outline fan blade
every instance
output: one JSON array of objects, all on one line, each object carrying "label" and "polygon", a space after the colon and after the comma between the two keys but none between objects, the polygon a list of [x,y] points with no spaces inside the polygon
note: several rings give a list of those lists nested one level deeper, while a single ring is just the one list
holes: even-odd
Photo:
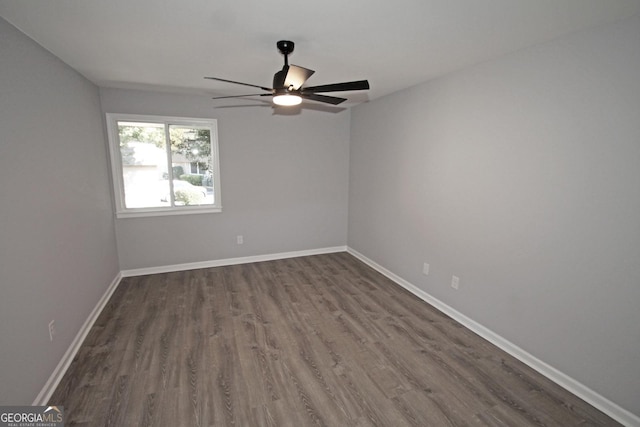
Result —
[{"label": "fan blade", "polygon": [[335,97],[317,94],[311,93],[300,93],[300,97],[311,100],[330,104],[337,105],[347,100],[344,98]]},{"label": "fan blade", "polygon": [[315,73],[315,71],[294,65],[284,65],[281,71],[278,71],[274,76],[273,83],[273,87],[278,89],[283,88],[292,88],[294,90],[298,90],[309,77]]},{"label": "fan blade", "polygon": [[245,83],[229,80],[220,78],[212,77],[203,77],[206,79],[216,80],[219,81],[236,84],[252,87],[259,88],[263,90],[270,91],[271,93],[272,89],[271,88]]},{"label": "fan blade", "polygon": [[285,83],[286,77],[288,73],[289,67],[288,65],[284,65],[282,69],[274,74],[273,83],[273,88],[276,89],[280,89],[285,87]]},{"label": "fan blade", "polygon": [[284,87],[290,88],[292,85],[294,90],[298,90],[310,76],[316,72],[314,70],[306,69],[306,68],[294,65],[290,65],[284,82]]},{"label": "fan blade", "polygon": [[259,94],[255,94],[237,95],[227,96],[213,97],[212,99],[219,99],[238,98],[255,96],[262,96],[260,97],[269,96],[273,96],[273,94],[265,94],[261,93]]},{"label": "fan blade", "polygon": [[370,88],[369,84],[367,80],[360,80],[358,81],[331,84],[309,87],[305,87],[301,89],[304,93],[333,92],[342,91],[363,90],[367,90]]}]

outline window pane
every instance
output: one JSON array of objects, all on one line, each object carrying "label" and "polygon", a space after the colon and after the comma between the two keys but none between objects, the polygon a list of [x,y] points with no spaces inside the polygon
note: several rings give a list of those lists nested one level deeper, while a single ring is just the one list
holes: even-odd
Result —
[{"label": "window pane", "polygon": [[118,122],[118,128],[126,208],[140,208],[166,206],[170,206],[168,173],[167,168],[167,158],[165,140],[164,125],[151,123]]},{"label": "window pane", "polygon": [[213,180],[213,163],[211,139],[211,130],[207,127],[201,128],[197,127],[170,125],[169,130],[171,145],[174,196],[175,206],[202,205],[213,205],[215,200]]}]

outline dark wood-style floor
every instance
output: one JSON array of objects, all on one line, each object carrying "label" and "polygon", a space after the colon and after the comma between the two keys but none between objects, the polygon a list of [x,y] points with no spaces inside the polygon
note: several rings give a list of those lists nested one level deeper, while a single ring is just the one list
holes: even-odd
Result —
[{"label": "dark wood-style floor", "polygon": [[68,426],[298,426],[315,425],[338,426],[536,426],[619,425],[613,420],[535,372],[346,253],[341,253],[154,275],[124,279],[106,306],[49,402],[64,406]]}]

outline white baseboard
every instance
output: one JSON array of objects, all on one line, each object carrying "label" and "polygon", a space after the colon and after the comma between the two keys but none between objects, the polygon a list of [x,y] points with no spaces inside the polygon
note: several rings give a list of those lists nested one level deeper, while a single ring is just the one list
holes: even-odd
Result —
[{"label": "white baseboard", "polygon": [[122,279],[121,273],[118,273],[106,290],[76,335],[74,339],[46,383],[31,405],[38,406],[46,405],[66,372],[90,330]]},{"label": "white baseboard", "polygon": [[355,257],[445,314],[457,321],[480,336],[498,347],[554,382],[627,427],[640,427],[640,417],[630,412],[592,390],[579,382],[556,369],[517,346],[506,339],[442,302],[421,289],[398,276],[350,247],[346,250]]},{"label": "white baseboard", "polygon": [[199,262],[187,263],[135,269],[125,270],[121,271],[122,277],[130,277],[143,275],[163,273],[224,266],[251,263],[298,257],[348,251],[346,246],[339,246],[337,247],[331,247],[316,249],[270,254],[232,258]]}]

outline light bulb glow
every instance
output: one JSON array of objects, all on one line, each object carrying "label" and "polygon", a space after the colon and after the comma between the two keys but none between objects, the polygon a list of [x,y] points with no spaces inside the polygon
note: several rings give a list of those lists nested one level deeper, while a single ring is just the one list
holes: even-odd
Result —
[{"label": "light bulb glow", "polygon": [[278,95],[274,96],[273,101],[276,105],[285,106],[293,106],[298,105],[301,103],[302,99],[301,97],[297,95],[285,94],[283,95]]}]

